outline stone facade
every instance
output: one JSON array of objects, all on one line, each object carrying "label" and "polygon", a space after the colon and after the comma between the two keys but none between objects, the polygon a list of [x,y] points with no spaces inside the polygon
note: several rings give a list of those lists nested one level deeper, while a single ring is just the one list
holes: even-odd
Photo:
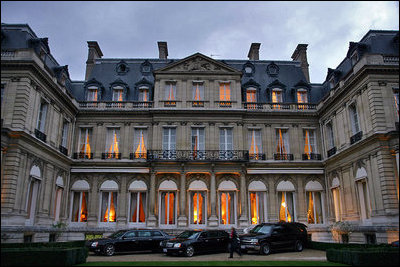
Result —
[{"label": "stone facade", "polygon": [[[105,59],[97,42],[87,42],[89,48],[85,81],[70,81],[67,66],[59,66],[49,51],[46,38],[38,38],[28,25],[2,24],[1,80],[2,90],[1,121],[2,125],[1,190],[1,242],[64,240],[79,240],[90,234],[107,234],[119,229],[134,228],[158,228],[174,233],[190,228],[213,228],[228,229],[235,225],[240,231],[254,223],[285,220],[305,223],[313,241],[342,242],[346,233],[350,243],[387,243],[398,239],[399,228],[398,111],[398,46],[398,31],[371,31],[358,43],[350,43],[349,54],[336,70],[329,69],[326,81],[322,84],[310,84],[305,44],[299,44],[292,57],[294,61],[259,61],[258,48],[252,50],[250,60],[215,60],[198,53],[179,60],[168,60],[167,43],[162,44],[159,59]],[[381,41],[397,47],[397,53],[378,50]],[[11,40],[20,35],[30,41],[18,46]],[[349,222],[348,229],[340,228],[341,222]],[[299,101],[303,92],[309,101]],[[376,38],[379,42],[369,43],[369,38]],[[95,98],[90,98],[91,90],[95,90]],[[275,101],[280,94],[282,101]]]}]

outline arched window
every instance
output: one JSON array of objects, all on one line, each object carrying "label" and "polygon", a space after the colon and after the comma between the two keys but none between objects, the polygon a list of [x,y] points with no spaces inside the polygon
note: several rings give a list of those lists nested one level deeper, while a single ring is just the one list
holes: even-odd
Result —
[{"label": "arched window", "polygon": [[31,169],[30,173],[29,178],[28,192],[26,205],[27,219],[27,224],[29,225],[33,225],[36,213],[37,203],[39,191],[40,184],[42,179],[41,174],[40,168],[36,165],[34,165]]},{"label": "arched window", "polygon": [[84,180],[79,180],[75,182],[74,183],[71,188],[72,193],[71,214],[70,219],[71,217],[71,222],[87,222],[88,210],[88,192],[90,188],[88,183]]},{"label": "arched window", "polygon": [[177,186],[175,182],[171,180],[165,180],[160,184],[159,189],[159,222],[160,226],[169,228],[171,226],[175,227],[176,223],[177,212]]},{"label": "arched window", "polygon": [[341,209],[340,190],[340,183],[338,178],[336,177],[332,180],[331,189],[331,193],[332,191],[334,209],[335,221],[341,221]]},{"label": "arched window", "polygon": [[249,201],[250,219],[250,223],[253,224],[259,224],[265,222],[267,222],[267,204],[266,193],[267,189],[264,183],[260,181],[252,181],[249,185],[248,189],[249,191]]},{"label": "arched window", "polygon": [[131,183],[129,187],[130,197],[129,222],[131,223],[140,224],[144,224],[146,220],[147,202],[147,186],[144,182],[139,180],[136,180]]},{"label": "arched window", "polygon": [[310,224],[320,224],[324,223],[323,208],[323,188],[322,186],[319,182],[315,181],[310,181],[306,184],[305,189],[306,193],[307,215],[307,222]]},{"label": "arched window", "polygon": [[231,226],[236,224],[236,193],[237,189],[235,184],[231,181],[222,181],[218,188],[219,212],[220,224],[222,225]]},{"label": "arched window", "polygon": [[293,184],[289,181],[282,181],[277,185],[278,199],[279,207],[278,205],[279,217],[279,221],[283,221],[290,222],[296,221],[295,199],[294,193],[295,189]]},{"label": "arched window", "polygon": [[100,188],[101,199],[100,200],[100,222],[116,222],[117,216],[116,211],[117,213],[117,203],[118,205],[117,198],[118,185],[115,181],[111,180],[106,180],[108,181],[103,182]]},{"label": "arched window", "polygon": [[203,181],[199,180],[194,180],[189,186],[189,219],[190,225],[197,227],[206,225],[207,217],[207,186]]},{"label": "arched window", "polygon": [[54,221],[58,222],[59,221],[61,206],[62,197],[64,186],[63,178],[60,176],[58,176],[56,180],[56,191],[55,196],[54,217]]}]

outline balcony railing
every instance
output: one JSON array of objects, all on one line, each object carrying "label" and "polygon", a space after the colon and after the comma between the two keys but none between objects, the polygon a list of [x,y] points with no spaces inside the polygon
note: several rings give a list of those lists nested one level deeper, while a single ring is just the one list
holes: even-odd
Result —
[{"label": "balcony railing", "polygon": [[35,129],[35,136],[40,140],[44,142],[46,142],[46,134],[45,134],[39,130],[37,129]]},{"label": "balcony railing", "polygon": [[131,160],[138,159],[147,159],[147,152],[142,152],[144,153],[130,153],[130,158]]},{"label": "balcony railing", "polygon": [[321,154],[310,153],[308,154],[302,154],[302,159],[305,160],[321,160]]},{"label": "balcony railing", "polygon": [[304,103],[262,103],[248,102],[244,102],[243,105],[244,109],[252,110],[285,110],[283,111],[290,110],[296,111],[301,110],[316,110],[317,105],[316,104]]},{"label": "balcony railing", "polygon": [[249,151],[248,156],[249,160],[264,160],[266,159],[265,154],[261,153],[263,154],[259,153],[250,153]]},{"label": "balcony railing", "polygon": [[131,101],[133,102],[125,101],[82,101],[80,102],[79,103],[79,107],[82,108],[89,108],[110,109],[137,109],[148,108],[152,108],[153,104],[153,102],[147,101]]},{"label": "balcony railing", "polygon": [[190,150],[148,150],[147,159],[149,161],[248,161],[248,151],[240,150],[198,150],[194,151]]},{"label": "balcony railing", "polygon": [[59,147],[60,152],[64,154],[64,155],[68,155],[68,149],[61,145]]},{"label": "balcony railing", "polygon": [[362,135],[363,133],[364,132],[360,131],[359,132],[352,136],[351,136],[350,140],[350,144],[353,144],[358,141],[362,139]]},{"label": "balcony railing", "polygon": [[102,153],[102,159],[121,159],[121,153],[114,153],[104,152],[106,153]]},{"label": "balcony railing", "polygon": [[288,154],[278,153],[274,153],[274,160],[292,160],[294,159],[293,154]]},{"label": "balcony railing", "polygon": [[192,107],[204,107],[205,105],[205,101],[195,100],[196,101],[192,101]]},{"label": "balcony railing", "polygon": [[327,156],[329,157],[335,154],[336,154],[336,147],[334,147],[330,149],[327,151]]},{"label": "balcony railing", "polygon": [[216,102],[218,106],[218,107],[225,108],[231,108],[232,106],[232,101],[216,101]]},{"label": "balcony railing", "polygon": [[73,158],[76,159],[93,159],[93,153],[76,152],[75,152],[73,155]]}]

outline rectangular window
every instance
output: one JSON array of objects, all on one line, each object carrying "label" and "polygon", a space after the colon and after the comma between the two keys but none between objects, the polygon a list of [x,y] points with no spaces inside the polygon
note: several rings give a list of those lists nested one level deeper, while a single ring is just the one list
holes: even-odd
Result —
[{"label": "rectangular window", "polygon": [[131,192],[130,214],[129,221],[135,223],[145,223],[146,215],[145,213],[147,209],[146,204],[146,192]]},{"label": "rectangular window", "polygon": [[176,83],[174,82],[167,82],[165,85],[165,100],[167,100],[165,103],[166,106],[176,106]]},{"label": "rectangular window", "polygon": [[266,193],[264,192],[250,192],[250,212],[251,224],[258,224],[264,222],[265,222],[265,211],[264,213]]},{"label": "rectangular window", "polygon": [[230,159],[233,155],[232,156],[233,144],[233,139],[232,128],[220,128],[220,159]]},{"label": "rectangular window", "polygon": [[87,208],[87,192],[73,192],[73,203],[71,221],[74,222],[87,222],[87,217],[88,213]]},{"label": "rectangular window", "polygon": [[279,207],[279,221],[291,222],[294,221],[294,199],[293,192],[289,192],[281,191],[283,192],[278,192],[278,199],[280,200]]},{"label": "rectangular window", "polygon": [[323,223],[322,208],[321,197],[321,193],[319,192],[306,192],[307,196],[307,208],[308,206],[307,213],[307,222],[310,224],[319,224]]},{"label": "rectangular window", "polygon": [[116,222],[117,201],[117,192],[102,192],[101,197],[101,212],[100,217],[102,222]]},{"label": "rectangular window", "polygon": [[307,109],[307,105],[301,105],[304,103],[308,103],[307,92],[307,91],[303,89],[299,89],[298,91],[297,89],[297,101],[299,105],[298,104],[298,109]]},{"label": "rectangular window", "polygon": [[361,217],[362,220],[368,219],[370,218],[371,208],[370,204],[368,191],[367,187],[367,183],[365,179],[364,179],[357,182],[358,186],[359,200],[360,201]]},{"label": "rectangular window", "polygon": [[87,97],[87,101],[98,101],[98,89],[95,87],[89,87],[88,90]]},{"label": "rectangular window", "polygon": [[193,100],[196,101],[203,101],[204,99],[204,83],[202,82],[193,82]]},{"label": "rectangular window", "polygon": [[340,217],[341,208],[340,203],[339,187],[335,187],[337,188],[332,188],[333,202],[334,205],[335,221],[339,221],[341,220]]},{"label": "rectangular window", "polygon": [[248,136],[249,144],[249,157],[250,159],[261,160],[262,158],[262,149],[261,134],[261,130],[257,130],[251,129],[253,130],[249,130]]},{"label": "rectangular window", "polygon": [[120,156],[119,148],[120,144],[120,129],[118,128],[108,128],[107,131],[107,135],[106,146],[105,150],[106,154],[105,158],[119,158]]},{"label": "rectangular window", "polygon": [[56,196],[55,203],[54,213],[55,215],[55,221],[57,222],[59,221],[61,205],[61,201],[63,190],[61,187],[57,187],[56,192],[55,198]]},{"label": "rectangular window", "polygon": [[276,141],[277,145],[276,152],[278,154],[285,155],[289,153],[290,153],[289,146],[289,139],[288,130],[286,129],[276,129]]},{"label": "rectangular window", "polygon": [[311,159],[311,155],[313,152],[313,154],[317,153],[315,143],[315,132],[316,131],[307,129],[303,131],[304,145],[304,154],[306,155],[307,159]]},{"label": "rectangular window", "polygon": [[230,83],[220,83],[220,101],[231,101],[231,94],[230,87]]},{"label": "rectangular window", "polygon": [[123,88],[121,87],[114,87],[113,90],[113,94],[112,101],[119,102],[123,101]]},{"label": "rectangular window", "polygon": [[327,133],[328,145],[328,149],[330,149],[334,147],[335,147],[334,136],[332,124],[331,122],[330,122],[326,124]]},{"label": "rectangular window", "polygon": [[91,142],[92,140],[92,129],[90,128],[81,128],[80,134],[79,157],[80,158],[88,158],[88,159],[92,158]]},{"label": "rectangular window", "polygon": [[353,135],[357,134],[360,130],[358,116],[357,110],[355,104],[354,104],[349,107],[350,117],[352,132]]},{"label": "rectangular window", "polygon": [[206,210],[206,192],[204,191],[191,191],[190,194],[190,199],[191,203],[190,208],[191,206],[190,219],[190,223],[199,225],[200,224],[205,224]]},{"label": "rectangular window", "polygon": [[44,133],[45,129],[45,124],[47,112],[48,106],[48,104],[44,102],[42,102],[40,106],[38,118],[37,125],[37,129],[43,133]]},{"label": "rectangular window", "polygon": [[161,207],[160,205],[161,210],[160,223],[164,225],[171,225],[175,224],[176,210],[176,192],[169,192],[163,191],[165,192],[161,192]]},{"label": "rectangular window", "polygon": [[142,158],[146,159],[147,157],[147,129],[137,128],[136,127],[134,134],[134,158]]},{"label": "rectangular window", "polygon": [[166,158],[171,159],[176,158],[176,150],[175,152],[176,146],[176,128],[168,127],[167,127],[163,129],[163,156]]},{"label": "rectangular window", "polygon": [[398,114],[399,116],[399,88],[393,88],[394,100],[395,106]]},{"label": "rectangular window", "polygon": [[235,208],[234,201],[235,199],[233,191],[221,191],[220,194],[220,224],[228,225],[236,223],[234,217],[235,219],[235,215],[234,206]]},{"label": "rectangular window", "polygon": [[149,91],[147,87],[140,87],[139,90],[139,101],[145,102],[149,101]]},{"label": "rectangular window", "polygon": [[36,213],[36,209],[38,194],[40,182],[40,180],[32,178],[30,178],[31,180],[29,185],[27,203],[27,219],[29,219],[30,223],[33,223],[34,218]]},{"label": "rectangular window", "polygon": [[3,104],[3,100],[5,88],[5,84],[2,83],[1,86],[1,104]]},{"label": "rectangular window", "polygon": [[69,123],[66,121],[63,122],[62,136],[61,145],[65,148],[67,148],[68,134]]},{"label": "rectangular window", "polygon": [[205,143],[204,128],[197,127],[193,127],[192,130],[191,146],[193,155],[193,159],[203,159],[205,156]]}]

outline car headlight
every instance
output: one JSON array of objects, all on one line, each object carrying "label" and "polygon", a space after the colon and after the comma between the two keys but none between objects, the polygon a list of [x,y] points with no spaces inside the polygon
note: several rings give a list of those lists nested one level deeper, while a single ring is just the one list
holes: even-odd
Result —
[{"label": "car headlight", "polygon": [[174,243],[174,248],[180,248],[181,247],[181,243],[176,243],[175,245]]},{"label": "car headlight", "polygon": [[251,239],[250,242],[255,243],[259,242],[258,241],[258,239]]},{"label": "car headlight", "polygon": [[97,247],[98,246],[98,242],[93,242],[91,245],[91,247]]}]

